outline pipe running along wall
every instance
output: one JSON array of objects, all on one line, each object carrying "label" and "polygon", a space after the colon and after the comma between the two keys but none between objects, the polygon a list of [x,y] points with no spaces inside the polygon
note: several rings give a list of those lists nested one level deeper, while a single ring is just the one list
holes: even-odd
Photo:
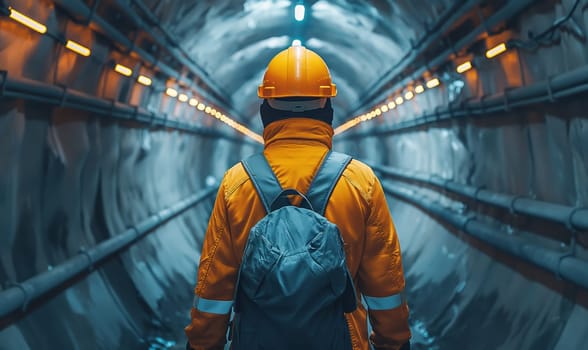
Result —
[{"label": "pipe running along wall", "polygon": [[396,197],[404,200],[421,208],[432,215],[450,224],[456,228],[512,255],[537,265],[582,287],[588,289],[588,262],[573,256],[569,251],[556,250],[544,247],[535,243],[532,237],[519,237],[511,235],[501,230],[475,219],[475,215],[454,212],[450,208],[442,206],[419,194],[410,187],[384,183],[383,187],[386,192]]},{"label": "pipe running along wall", "polygon": [[341,136],[341,138],[359,138],[368,136],[392,134],[406,132],[412,129],[440,123],[445,121],[469,118],[492,118],[492,116],[500,116],[500,113],[507,113],[516,108],[527,107],[544,103],[554,103],[562,99],[581,96],[588,91],[588,66],[583,66],[528,86],[506,89],[502,92],[490,95],[485,95],[473,100],[466,99],[456,103],[450,103],[446,106],[437,106],[434,111],[426,112],[419,116],[398,122],[386,127],[369,130],[350,132]]},{"label": "pipe running along wall", "polygon": [[180,119],[172,119],[166,114],[162,117],[158,112],[145,110],[139,106],[134,106],[116,101],[97,98],[85,93],[64,87],[60,87],[24,78],[17,78],[9,77],[7,71],[0,71],[0,97],[28,100],[55,105],[61,107],[69,107],[102,115],[106,117],[126,121],[133,121],[155,127],[164,127],[208,137],[218,137],[236,142],[252,143],[254,141],[234,136],[222,131],[189,123]]},{"label": "pipe running along wall", "polygon": [[422,184],[434,186],[439,190],[443,190],[458,194],[474,201],[492,205],[506,209],[510,211],[514,214],[521,214],[541,219],[549,220],[561,224],[571,230],[575,230],[588,232],[588,208],[564,206],[559,204],[540,201],[520,196],[516,196],[489,191],[481,187],[475,187],[462,184],[434,175],[429,175],[424,173],[404,170],[374,164],[370,164],[374,169],[386,176],[390,176],[405,182],[417,182]]},{"label": "pipe running along wall", "polygon": [[28,305],[36,302],[53,290],[58,289],[67,284],[74,278],[78,278],[80,274],[89,274],[106,260],[120,253],[166,222],[178,216],[190,208],[197,205],[207,198],[216,193],[217,187],[211,187],[189,197],[149,217],[123,232],[119,233],[114,237],[100,243],[92,248],[81,250],[79,254],[54,267],[50,270],[35,276],[0,292],[0,331],[14,321],[8,316],[19,311],[25,313]]}]

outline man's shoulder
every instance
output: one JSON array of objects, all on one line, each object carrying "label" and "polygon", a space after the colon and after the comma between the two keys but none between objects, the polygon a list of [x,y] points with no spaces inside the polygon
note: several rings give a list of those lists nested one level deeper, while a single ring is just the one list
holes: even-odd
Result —
[{"label": "man's shoulder", "polygon": [[225,172],[223,179],[222,185],[224,189],[225,200],[227,199],[242,185],[249,180],[249,177],[242,163],[243,162],[238,162]]},{"label": "man's shoulder", "polygon": [[228,180],[230,180],[240,178],[244,176],[248,176],[241,161],[239,161],[226,171],[225,176]]},{"label": "man's shoulder", "polygon": [[366,202],[370,202],[373,189],[376,182],[377,178],[370,166],[356,159],[352,159],[348,166],[346,168],[341,177],[353,188],[360,193]]},{"label": "man's shoulder", "polygon": [[360,180],[364,180],[371,183],[375,180],[376,176],[374,172],[370,166],[356,159],[352,159],[351,161],[345,170],[343,175]]}]

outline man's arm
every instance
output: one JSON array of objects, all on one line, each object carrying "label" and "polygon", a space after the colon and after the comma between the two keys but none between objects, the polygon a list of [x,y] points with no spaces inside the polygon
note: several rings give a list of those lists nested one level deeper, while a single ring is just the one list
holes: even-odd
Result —
[{"label": "man's arm", "polygon": [[230,233],[227,218],[225,194],[223,181],[220,186],[205,236],[198,273],[198,281],[195,290],[194,304],[191,310],[191,322],[185,329],[189,344],[193,350],[222,350],[226,341],[226,333],[229,322],[237,273],[239,267],[232,250]]},{"label": "man's arm", "polygon": [[371,191],[370,212],[366,224],[366,234],[364,250],[359,270],[359,287],[368,306],[369,316],[373,331],[369,339],[376,349],[406,349],[411,335],[408,323],[409,310],[402,293],[405,286],[399,242],[380,182],[375,178]]}]

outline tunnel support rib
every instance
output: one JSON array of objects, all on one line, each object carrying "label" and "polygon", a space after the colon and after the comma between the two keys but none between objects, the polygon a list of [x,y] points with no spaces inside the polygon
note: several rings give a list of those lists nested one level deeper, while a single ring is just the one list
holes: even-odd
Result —
[{"label": "tunnel support rib", "polygon": [[217,187],[209,187],[149,217],[135,226],[124,231],[90,249],[82,251],[77,255],[48,271],[42,273],[0,292],[0,330],[13,323],[14,319],[11,315],[19,312],[24,313],[30,304],[40,300],[49,293],[57,289],[61,289],[77,279],[82,275],[91,271],[98,265],[110,258],[121,253],[124,249],[137,242],[142,238],[164,223],[203,201],[216,193]]},{"label": "tunnel support rib", "polygon": [[[196,84],[192,81],[188,79],[175,69],[149,53],[131,41],[122,33],[104,19],[98,15],[89,7],[81,1],[73,0],[66,1],[62,0],[54,0],[55,4],[74,17],[84,18],[91,22],[101,32],[120,45],[124,46],[127,50],[136,52],[141,58],[151,65],[159,69],[166,74],[173,77],[178,77],[178,80],[187,85],[196,88]],[[178,49],[172,49],[154,37],[156,43],[167,51],[180,63],[184,65],[200,78],[206,84],[203,88],[208,88],[209,92],[201,87],[197,89],[199,93],[208,98],[216,101],[229,108],[228,103],[223,95],[202,69],[198,69],[190,59],[179,54]],[[136,22],[141,22],[137,16],[132,13],[132,19]],[[150,30],[146,32],[153,37],[153,32]],[[126,8],[125,12],[127,16],[131,15]]]}]

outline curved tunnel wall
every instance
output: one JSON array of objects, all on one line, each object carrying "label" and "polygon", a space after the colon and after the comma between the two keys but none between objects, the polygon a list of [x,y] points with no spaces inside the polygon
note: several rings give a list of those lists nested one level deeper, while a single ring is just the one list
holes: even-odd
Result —
[{"label": "curved tunnel wall", "polygon": [[[41,36],[2,18],[0,60],[9,77],[24,78],[78,90],[100,98],[141,107],[203,128],[189,133],[170,124],[154,125],[145,121],[112,119],[105,115],[16,96],[2,96],[0,119],[0,168],[1,280],[5,289],[45,271],[86,249],[119,234],[152,214],[206,188],[208,175],[219,179],[228,167],[261,147],[233,135],[231,130],[202,112],[193,113],[162,92],[171,82],[151,88],[132,83],[111,70],[108,61],[135,62],[109,43],[110,38],[98,33],[86,38],[100,58],[87,60],[57,46],[54,38]],[[513,49],[493,60],[475,59],[475,69],[461,75],[445,67],[437,67],[441,85],[415,97],[392,111],[336,137],[334,147],[371,163],[414,170],[501,193],[523,196],[574,207],[588,206],[588,127],[581,93],[552,101],[436,122],[392,132],[391,127],[447,106],[458,109],[470,102],[543,81],[584,66],[588,59],[582,39],[569,24],[557,43],[533,50]],[[391,195],[388,199],[403,249],[415,349],[475,348],[480,349],[581,349],[588,341],[588,297],[585,289],[525,261],[513,257],[461,231],[428,212]],[[182,327],[186,324],[199,251],[213,199],[209,198],[156,230],[73,285],[39,305],[33,305],[0,333],[0,349],[67,349],[172,347],[167,341],[183,342]],[[573,231],[563,225],[533,220],[503,211],[380,174],[385,185],[406,189],[462,215],[473,215],[505,235],[524,236],[567,255]],[[539,32],[566,14],[574,2],[533,5],[508,23],[514,29],[498,35],[507,38],[523,38],[528,31]],[[265,62],[252,47],[244,47],[219,71],[224,85],[241,59],[249,70],[232,100],[236,110],[245,110],[244,123],[254,111],[252,99],[240,94],[248,79],[257,81]],[[83,41],[87,27],[75,23],[48,2],[23,2],[21,10]],[[403,30],[376,26],[370,29],[394,42],[398,50],[407,50],[407,40],[394,37]],[[226,110],[234,110],[215,98],[214,89],[201,82],[191,88],[201,97]],[[335,62],[333,76],[345,76],[345,58],[335,55],[335,47],[322,47]],[[586,260],[587,236],[577,231],[574,255]],[[173,22],[174,7],[148,4],[158,16]],[[363,108],[393,99],[399,92],[389,86],[384,100],[366,100]],[[210,23],[224,11],[239,14],[232,6],[221,6],[208,13]],[[584,33],[585,8],[580,6],[574,15],[575,24]],[[364,26],[371,17],[391,18],[384,8],[364,14]],[[361,85],[352,79],[341,86],[358,87],[349,100],[359,101]],[[139,65],[134,70],[160,77],[161,70]],[[418,17],[411,5],[403,4],[396,11]],[[268,59],[280,47],[262,46]],[[198,58],[216,65],[214,58],[198,51]],[[433,17],[450,7],[450,2],[431,11]],[[345,101],[338,105],[349,114],[353,104]],[[324,10],[325,2],[317,2],[317,17]],[[345,11],[362,8],[340,4]],[[490,46],[496,36],[481,39]],[[396,50],[390,57],[392,61],[402,56]],[[178,76],[187,77],[186,70],[179,69]],[[215,30],[211,23],[202,33]]]},{"label": "curved tunnel wall", "polygon": [[[460,110],[471,101],[483,101],[488,97],[532,85],[585,66],[587,60],[585,46],[573,33],[562,32],[557,46],[533,50],[515,49],[492,61],[481,58],[474,59],[475,69],[462,75],[446,70],[440,77],[443,83],[438,89],[419,95],[399,106],[387,117],[359,126],[361,130],[350,142],[340,141],[341,148],[375,164],[387,164],[393,168],[414,170],[466,185],[502,193],[580,208],[585,207],[588,199],[588,154],[586,144],[588,133],[583,94],[547,102],[533,103],[521,108],[508,108],[508,95],[499,113],[464,114],[458,117],[424,123],[420,126],[400,128],[393,132],[394,127],[423,115],[434,115],[442,107]],[[467,349],[580,349],[585,346],[588,315],[585,290],[520,259],[515,258],[451,225],[427,211],[391,196],[389,200],[402,243],[415,344],[432,349],[462,348]],[[446,206],[456,213],[473,216],[492,225],[501,234],[527,237],[543,246],[555,247],[562,257],[569,254],[574,229],[527,218],[476,203],[460,201],[446,191],[436,191],[411,184],[408,189],[425,195],[426,201]],[[537,33],[550,26],[540,19],[546,15],[539,6],[531,9],[511,25],[521,31],[507,35],[521,38],[528,30]],[[588,244],[585,234],[577,232],[575,254],[585,258]],[[407,186],[403,183],[384,177],[391,186]],[[565,14],[572,4],[557,8],[556,12]],[[546,101],[549,91],[547,86],[544,93]],[[386,152],[373,152],[382,148]]]},{"label": "curved tunnel wall", "polygon": [[[90,248],[193,193],[205,187],[204,179],[211,174],[210,167],[203,167],[205,153],[183,151],[187,149],[205,149],[217,144],[209,140],[171,131],[151,131],[98,121],[96,117],[80,115],[70,110],[52,111],[42,108],[15,106],[3,114],[3,130],[10,130],[3,139],[4,160],[3,169],[12,169],[2,180],[4,205],[15,210],[3,214],[2,257],[2,281],[22,281],[58,265],[84,248]],[[147,342],[152,335],[175,340],[180,334],[186,315],[176,305],[190,305],[190,292],[195,274],[196,248],[203,238],[193,232],[204,232],[213,198],[209,199],[164,225],[116,258],[110,260],[90,275],[37,309],[16,324],[2,331],[2,348],[15,349],[37,348],[111,348],[136,348],[141,341]]]},{"label": "curved tunnel wall", "polygon": [[[5,18],[1,23],[3,47],[0,51],[0,61],[9,79],[29,79],[53,86],[68,86],[64,92],[79,91],[106,101],[140,106],[170,120],[188,121],[203,128],[190,132],[147,121],[114,119],[105,114],[38,101],[43,97],[8,97],[9,86],[3,83],[5,94],[0,103],[0,191],[1,195],[0,278],[5,289],[58,266],[67,260],[112,238],[150,216],[205,188],[213,178],[218,181],[229,164],[252,152],[252,147],[236,138],[214,138],[222,134],[223,127],[201,111],[195,116],[169,96],[161,95],[162,86],[145,87],[113,71],[110,60],[127,64],[124,56],[99,34],[88,36],[84,26],[72,22],[47,4],[19,3],[19,10],[46,23],[48,27],[62,29],[69,38],[88,43],[97,57],[89,60],[56,45],[55,39],[40,35]],[[47,297],[39,305],[27,304],[0,333],[0,349],[118,349],[146,348],[182,338],[187,309],[191,303],[199,250],[213,201],[210,196],[203,202],[163,225],[118,256],[109,259],[87,275],[70,283],[71,287]],[[135,66],[143,74],[153,74],[149,67]],[[194,95],[201,101],[211,94],[198,90],[202,95]],[[215,136],[200,130],[221,130]]]}]

